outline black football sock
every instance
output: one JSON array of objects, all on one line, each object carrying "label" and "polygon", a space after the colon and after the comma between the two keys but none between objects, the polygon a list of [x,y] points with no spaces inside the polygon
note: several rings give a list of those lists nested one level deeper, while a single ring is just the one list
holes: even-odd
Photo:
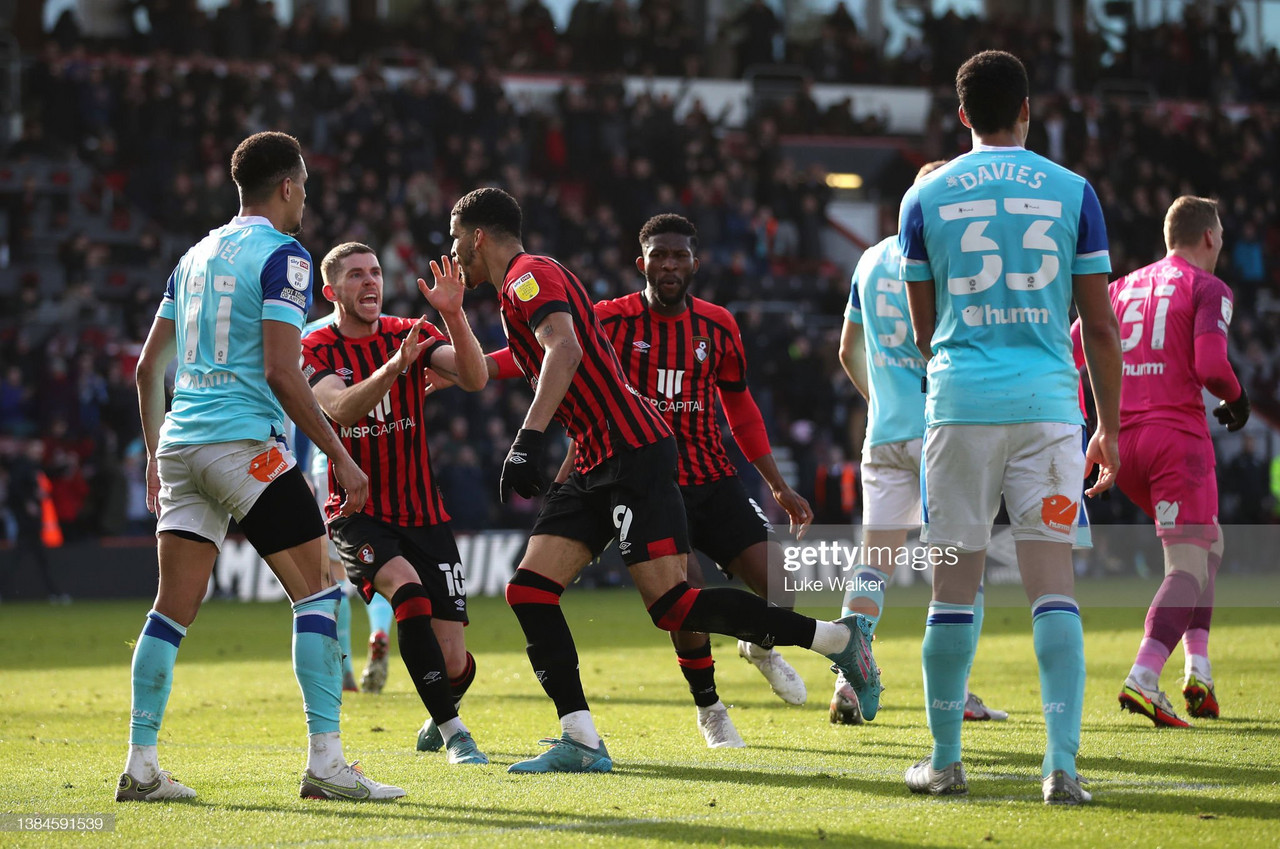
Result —
[{"label": "black football sock", "polygon": [[402,658],[423,703],[438,727],[458,716],[447,672],[444,656],[431,624],[431,602],[421,584],[411,583],[402,586],[394,593],[391,603],[397,624],[398,644]]},{"label": "black football sock", "polygon": [[528,655],[535,674],[546,693],[554,702],[559,716],[589,709],[581,684],[576,649],[572,635],[559,604],[564,587],[550,579],[521,567],[507,585],[506,598],[517,618],[526,637]]},{"label": "black football sock", "polygon": [[450,686],[456,708],[460,705],[463,697],[474,681],[477,669],[475,660],[471,652],[466,651],[466,666],[463,672],[458,676],[450,679]]},{"label": "black football sock", "polygon": [[807,647],[812,645],[816,629],[815,620],[792,611],[770,606],[762,599],[750,593],[732,588],[693,589],[683,580],[649,607],[649,613],[657,626],[665,630],[701,631],[727,635],[756,644],[766,649],[779,645],[797,645]]},{"label": "black football sock", "polygon": [[708,707],[719,701],[714,674],[714,662],[709,638],[700,648],[683,650],[677,649],[678,664],[688,684],[696,706],[701,707]]}]

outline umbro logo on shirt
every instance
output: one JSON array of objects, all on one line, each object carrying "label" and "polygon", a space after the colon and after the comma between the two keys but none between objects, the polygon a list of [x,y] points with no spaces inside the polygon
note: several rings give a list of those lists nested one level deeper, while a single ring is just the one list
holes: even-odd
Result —
[{"label": "umbro logo on shirt", "polygon": [[651,345],[645,341],[641,340],[633,343],[633,347],[637,349],[642,351],[650,349]]}]

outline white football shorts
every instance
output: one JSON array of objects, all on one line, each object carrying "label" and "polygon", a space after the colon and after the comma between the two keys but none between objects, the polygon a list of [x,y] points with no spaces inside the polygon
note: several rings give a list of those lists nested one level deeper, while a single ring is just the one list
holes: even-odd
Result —
[{"label": "white football shorts", "polygon": [[966,552],[984,550],[990,543],[992,525],[1003,495],[1015,540],[1041,540],[1079,544],[1077,538],[1084,469],[1081,426],[1062,423],[1038,422],[996,425],[941,425],[926,430],[922,464],[924,515],[923,541],[939,546],[952,546]]},{"label": "white football shorts", "polygon": [[166,446],[157,452],[158,469],[161,485],[159,496],[160,513],[156,531],[186,531],[207,539],[220,548],[226,536],[230,517],[240,520],[247,514],[267,487],[296,464],[294,456],[285,444],[279,441],[238,440],[220,443]]},{"label": "white football shorts", "polygon": [[864,529],[901,529],[914,530],[921,525],[921,493],[920,470],[923,439],[864,446],[860,467],[863,492],[863,507],[862,518]]}]

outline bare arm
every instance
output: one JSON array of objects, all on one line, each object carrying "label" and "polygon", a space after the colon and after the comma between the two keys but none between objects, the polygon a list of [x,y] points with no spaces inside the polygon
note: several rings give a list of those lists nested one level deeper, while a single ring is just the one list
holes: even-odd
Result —
[{"label": "bare arm", "polygon": [[1121,351],[1119,327],[1108,293],[1108,282],[1105,274],[1076,275],[1073,279],[1074,299],[1080,318],[1080,335],[1098,417],[1098,426],[1090,441],[1086,454],[1088,469],[1098,463],[1101,467],[1097,483],[1086,492],[1091,496],[1104,492],[1112,486],[1120,464],[1118,441],[1123,356]]},{"label": "bare arm", "polygon": [[434,341],[431,337],[420,339],[421,319],[409,331],[395,355],[364,380],[348,385],[339,376],[331,374],[319,381],[312,389],[320,407],[334,422],[344,426],[352,426],[369,414],[401,375],[405,373],[420,356],[423,349]]},{"label": "bare arm", "polygon": [[145,342],[135,372],[143,434],[147,454],[146,475],[146,501],[147,509],[158,516],[158,494],[160,486],[156,461],[159,434],[166,412],[164,378],[167,367],[176,355],[176,330],[174,320],[156,317]]},{"label": "bare arm", "polygon": [[840,362],[846,373],[857,390],[864,398],[869,400],[869,384],[864,343],[864,329],[862,324],[846,320],[842,329],[839,352]]},{"label": "bare arm", "polygon": [[572,317],[566,312],[553,312],[547,316],[535,330],[536,339],[545,352],[535,394],[522,428],[543,432],[548,426],[569,388],[582,357],[582,350],[574,329]]},{"label": "bare arm", "polygon": [[299,366],[301,349],[299,328],[282,321],[266,320],[262,322],[265,378],[291,421],[321,450],[330,458],[339,486],[347,493],[340,510],[342,516],[348,516],[360,511],[368,500],[368,479],[350,457],[322,412]]},{"label": "bare arm", "polygon": [[811,506],[807,500],[788,485],[778,468],[771,452],[757,458],[752,462],[768,485],[775,500],[788,515],[790,522],[790,529],[797,539],[802,539],[814,517]]},{"label": "bare arm", "polygon": [[440,262],[432,261],[430,265],[436,285],[430,288],[421,277],[417,282],[420,290],[431,304],[441,315],[452,344],[432,351],[431,365],[434,370],[450,379],[467,391],[478,391],[484,387],[490,375],[483,351],[470,326],[462,306],[465,289],[457,265],[448,256],[442,256]]},{"label": "bare arm", "polygon": [[908,304],[915,343],[924,360],[928,361],[932,356],[931,342],[936,323],[936,294],[933,281],[907,281]]}]

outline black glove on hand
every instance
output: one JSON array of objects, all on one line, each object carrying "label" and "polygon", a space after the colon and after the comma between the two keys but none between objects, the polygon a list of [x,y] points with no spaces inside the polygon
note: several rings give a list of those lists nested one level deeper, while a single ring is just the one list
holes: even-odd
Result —
[{"label": "black glove on hand", "polygon": [[1242,385],[1240,396],[1233,402],[1222,401],[1213,411],[1214,417],[1231,432],[1235,432],[1244,427],[1250,415],[1251,405],[1247,395]]},{"label": "black glove on hand", "polygon": [[504,462],[500,480],[500,501],[505,504],[513,490],[522,497],[529,498],[544,492],[546,488],[546,481],[542,469],[544,432],[528,429],[520,429]]}]

